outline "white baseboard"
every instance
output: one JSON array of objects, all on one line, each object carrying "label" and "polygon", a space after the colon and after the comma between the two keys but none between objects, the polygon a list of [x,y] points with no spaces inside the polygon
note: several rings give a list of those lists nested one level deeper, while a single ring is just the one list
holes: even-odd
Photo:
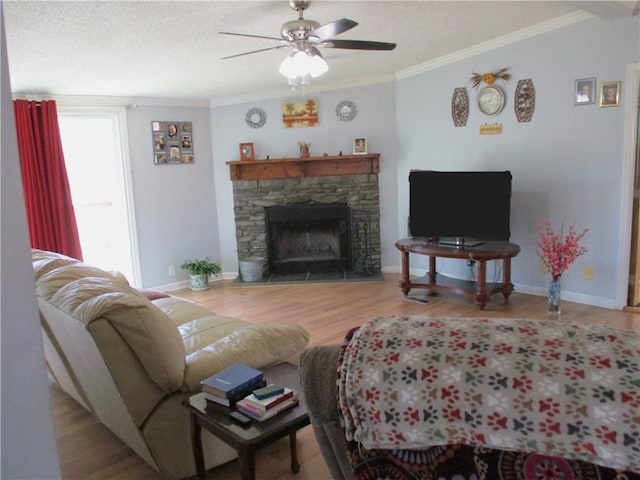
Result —
[{"label": "white baseboard", "polygon": [[[190,287],[190,280],[183,280],[183,281],[161,285],[145,288],[149,290],[154,290],[164,292],[170,292]],[[210,279],[210,283],[214,283],[223,280],[227,278],[236,278],[237,274],[231,277],[227,277],[227,274],[223,274],[222,276],[216,276]]]},{"label": "white baseboard", "polygon": [[[616,306],[614,299],[589,295],[563,290],[561,296],[565,300],[583,304],[615,310],[619,310]],[[520,284],[514,284],[514,291],[520,293],[539,296],[547,296],[547,288]],[[188,279],[179,282],[152,287],[148,289],[169,292],[178,290],[189,287],[190,283]],[[212,283],[226,279],[235,279],[239,276],[238,272],[228,272],[210,279]],[[401,274],[401,268],[394,266],[388,266],[381,269],[382,273],[390,273]],[[419,277],[426,275],[427,271],[423,269],[410,269],[410,275]],[[469,280],[468,278],[449,274],[450,278],[455,278],[463,280]]]}]

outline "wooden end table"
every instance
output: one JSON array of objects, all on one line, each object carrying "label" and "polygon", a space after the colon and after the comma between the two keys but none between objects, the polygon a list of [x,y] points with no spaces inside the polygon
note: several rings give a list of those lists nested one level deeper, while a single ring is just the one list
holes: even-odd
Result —
[{"label": "wooden end table", "polygon": [[297,366],[289,363],[283,363],[263,370],[267,382],[286,386],[299,392],[300,404],[262,422],[253,420],[250,426],[244,427],[235,423],[230,419],[229,414],[234,408],[208,404],[202,393],[194,395],[184,401],[184,405],[190,410],[191,422],[191,439],[198,480],[205,480],[206,476],[201,436],[201,429],[204,428],[237,451],[242,480],[255,480],[255,451],[289,435],[292,473],[300,471],[297,456],[296,431],[308,425],[310,421],[299,385]]},{"label": "wooden end table", "polygon": [[[477,246],[455,246],[442,244],[423,238],[412,237],[399,240],[395,245],[402,254],[402,275],[400,283],[401,289],[406,297],[412,288],[418,288],[447,291],[472,298],[482,311],[493,294],[501,293],[506,302],[513,290],[513,285],[511,281],[511,258],[516,256],[520,251],[520,247],[513,243],[502,241],[487,241]],[[463,259],[477,262],[477,282],[454,279],[437,274],[436,269],[436,257]],[[429,270],[426,276],[411,281],[409,273],[409,253],[429,256]],[[490,260],[503,260],[503,278],[501,283],[486,283],[486,262]]]}]

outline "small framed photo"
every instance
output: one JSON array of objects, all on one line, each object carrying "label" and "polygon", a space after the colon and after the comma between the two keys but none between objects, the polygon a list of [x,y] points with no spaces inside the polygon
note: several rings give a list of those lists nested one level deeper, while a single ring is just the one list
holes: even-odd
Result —
[{"label": "small framed photo", "polygon": [[255,161],[254,150],[254,143],[239,143],[240,155],[240,161]]},{"label": "small framed photo", "polygon": [[621,81],[611,81],[609,82],[601,82],[600,87],[600,107],[605,107],[620,106]]},{"label": "small framed photo", "polygon": [[587,105],[595,103],[596,89],[596,78],[584,78],[575,80],[574,101],[574,105]]},{"label": "small framed photo", "polygon": [[356,138],[354,139],[353,148],[353,154],[366,154],[367,152],[367,143],[366,138]]}]

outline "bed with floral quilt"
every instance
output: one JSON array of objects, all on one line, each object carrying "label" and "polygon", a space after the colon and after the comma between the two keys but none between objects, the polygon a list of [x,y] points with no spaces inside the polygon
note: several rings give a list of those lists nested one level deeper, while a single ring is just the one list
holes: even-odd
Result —
[{"label": "bed with floral quilt", "polygon": [[349,332],[339,352],[337,370],[337,401],[352,471],[356,479],[513,480],[640,480],[640,333],[599,326],[564,322],[497,318],[437,318],[422,316],[378,317]]}]

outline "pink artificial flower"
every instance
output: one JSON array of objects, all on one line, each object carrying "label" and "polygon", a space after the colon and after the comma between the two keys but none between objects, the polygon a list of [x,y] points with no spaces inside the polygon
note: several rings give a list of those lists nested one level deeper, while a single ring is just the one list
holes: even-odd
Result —
[{"label": "pink artificial flower", "polygon": [[568,235],[564,235],[564,227],[562,226],[559,232],[555,232],[552,228],[551,223],[548,221],[538,226],[538,231],[540,235],[537,244],[538,248],[537,253],[542,260],[545,266],[554,278],[558,277],[575,261],[577,257],[587,252],[587,248],[578,244],[589,229],[585,229],[580,233],[576,233],[574,225],[570,225]]}]

